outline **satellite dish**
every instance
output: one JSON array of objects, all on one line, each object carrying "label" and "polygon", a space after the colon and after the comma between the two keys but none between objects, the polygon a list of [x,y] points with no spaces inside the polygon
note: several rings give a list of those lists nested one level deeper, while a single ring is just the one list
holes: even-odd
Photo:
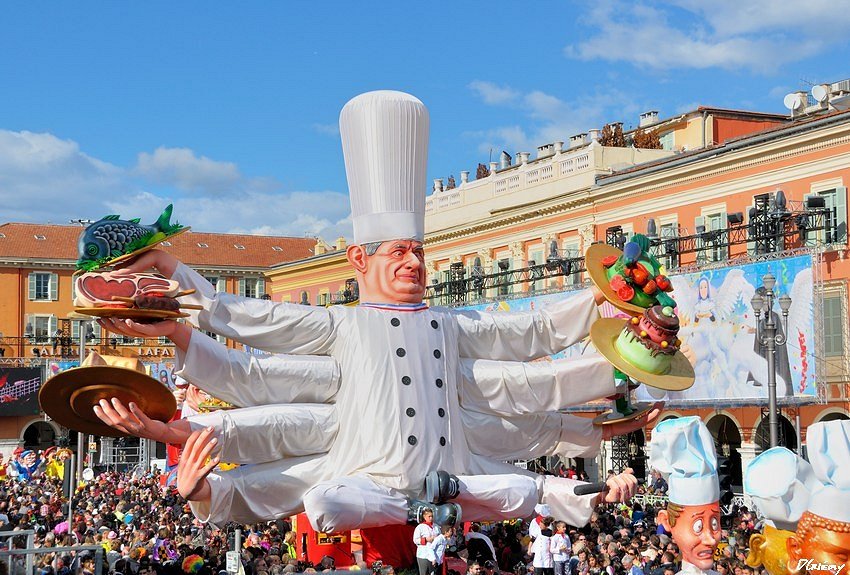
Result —
[{"label": "satellite dish", "polygon": [[95,475],[93,469],[91,468],[85,468],[82,473],[82,476],[84,480],[88,482],[89,481],[93,480]]},{"label": "satellite dish", "polygon": [[818,102],[822,103],[826,101],[829,95],[830,91],[830,86],[827,84],[820,84],[812,87],[811,91],[812,95]]},{"label": "satellite dish", "polygon": [[783,101],[786,108],[790,110],[795,111],[799,110],[804,106],[806,95],[802,92],[794,92],[786,95]]}]

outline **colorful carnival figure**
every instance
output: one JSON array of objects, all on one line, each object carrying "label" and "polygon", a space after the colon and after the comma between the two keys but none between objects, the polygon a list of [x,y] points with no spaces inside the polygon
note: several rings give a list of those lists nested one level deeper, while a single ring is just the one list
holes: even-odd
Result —
[{"label": "colorful carnival figure", "polygon": [[34,450],[24,450],[12,460],[11,465],[14,470],[19,481],[28,481],[37,476],[42,472],[42,468],[45,462],[43,458],[38,455]]},{"label": "colorful carnival figure", "polygon": [[[354,98],[342,111],[340,122],[352,207],[355,242],[346,253],[355,270],[361,298],[359,307],[314,308],[239,297],[216,292],[193,272],[161,252],[146,253],[127,269],[131,272],[153,266],[185,287],[198,290],[192,299],[205,309],[192,315],[201,328],[273,353],[330,356],[339,370],[339,384],[332,406],[338,427],[325,453],[274,460],[210,475],[215,460],[205,463],[215,448],[213,429],[192,433],[186,442],[177,484],[200,518],[217,522],[269,519],[305,510],[313,528],[326,532],[396,524],[419,519],[424,508],[432,509],[438,523],[458,521],[462,506],[464,520],[528,517],[540,500],[574,524],[586,523],[597,500],[618,501],[630,498],[637,484],[629,473],[613,477],[601,496],[574,496],[575,481],[531,474],[474,452],[470,444],[461,404],[463,377],[461,359],[510,364],[554,354],[583,338],[599,314],[591,292],[528,314],[494,314],[428,308],[422,301],[426,287],[424,259],[424,201],[428,129],[428,112],[418,99],[396,92],[374,92]],[[572,366],[574,381],[612,393],[612,369],[599,357]],[[170,336],[186,350],[198,337],[177,333],[181,328],[170,322],[146,327],[130,322],[110,321],[111,330]],[[270,434],[268,426],[249,439],[240,429],[231,431],[252,446],[265,442]],[[510,436],[510,416],[503,417],[502,437]],[[537,437],[514,432],[528,447]],[[521,400],[538,406],[528,389]],[[558,405],[548,405],[535,414],[554,410]],[[489,397],[479,391],[478,398],[488,404]],[[261,375],[252,372],[248,378],[255,382]],[[228,396],[212,391],[215,396],[230,401]]]},{"label": "colorful carnival figure", "polygon": [[762,453],[748,465],[744,479],[744,490],[765,519],[763,533],[753,533],[750,539],[749,552],[746,561],[748,565],[755,568],[763,565],[771,575],[788,575],[788,558],[787,541],[797,529],[797,523],[809,504],[811,493],[818,483],[810,464],[785,447],[775,447]]},{"label": "colorful carnival figure", "polygon": [[49,477],[57,479],[63,480],[66,462],[71,458],[72,453],[70,449],[66,448],[58,448],[54,446],[46,450],[42,457],[47,461],[45,470],[45,474]]},{"label": "colorful carnival figure", "polygon": [[808,508],[800,517],[795,534],[787,539],[788,571],[793,574],[804,573],[811,575],[835,575],[848,572],[850,564],[850,419],[816,423],[807,429],[807,450],[810,463],[819,484],[812,492]]},{"label": "colorful carnival figure", "polygon": [[682,556],[682,573],[696,575],[705,573],[714,574],[714,552],[721,535],[719,497],[719,487],[714,440],[703,422],[695,416],[664,420],[653,429],[650,456],[650,466],[658,471],[667,480],[669,501],[666,510],[659,511],[657,518],[680,548]]}]

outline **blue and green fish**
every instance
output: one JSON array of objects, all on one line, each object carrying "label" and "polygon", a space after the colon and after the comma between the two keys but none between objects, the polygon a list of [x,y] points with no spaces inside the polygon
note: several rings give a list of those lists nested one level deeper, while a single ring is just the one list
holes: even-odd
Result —
[{"label": "blue and green fish", "polygon": [[159,217],[156,222],[150,225],[142,225],[139,218],[128,220],[121,220],[119,215],[108,215],[88,226],[80,236],[78,243],[79,258],[77,262],[77,269],[89,271],[99,268],[111,260],[162,240],[183,228],[179,223],[170,223],[173,207],[169,204]]}]

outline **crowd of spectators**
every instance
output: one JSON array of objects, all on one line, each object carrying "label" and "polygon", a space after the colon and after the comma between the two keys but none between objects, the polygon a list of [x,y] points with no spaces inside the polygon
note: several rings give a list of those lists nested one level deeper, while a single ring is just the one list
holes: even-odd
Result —
[{"label": "crowd of spectators", "polygon": [[[34,575],[225,575],[225,553],[233,547],[234,525],[219,530],[195,520],[186,502],[171,488],[162,486],[160,474],[106,471],[80,487],[73,498],[73,517],[70,523],[61,479],[37,471],[28,477],[6,475],[0,482],[0,531],[34,530],[34,546],[45,550],[35,557]],[[598,507],[589,525],[579,529],[552,521],[550,535],[560,531],[568,541],[557,575],[674,575],[679,569],[680,557],[675,543],[655,524],[655,516],[663,503],[643,507],[639,504]],[[446,548],[448,570],[462,566],[472,575],[505,572],[520,575],[534,571],[533,542],[529,536],[527,522],[515,521],[468,526],[465,533],[460,529]],[[312,566],[296,551],[295,538],[288,519],[265,524],[240,526],[244,540],[242,555],[245,575],[279,575],[296,572],[321,572],[334,566],[326,560]],[[733,529],[726,531],[718,549],[717,570],[723,575],[759,575],[744,563],[747,542],[754,528],[753,517],[744,509],[738,514]],[[104,551],[103,573],[96,573],[93,552],[51,551],[54,547],[100,546]],[[0,561],[0,574],[26,575],[22,557],[9,564]],[[644,490],[660,495],[665,488],[652,477]],[[26,537],[12,537],[15,547],[25,547]],[[390,566],[381,566],[384,574],[393,572]]]}]

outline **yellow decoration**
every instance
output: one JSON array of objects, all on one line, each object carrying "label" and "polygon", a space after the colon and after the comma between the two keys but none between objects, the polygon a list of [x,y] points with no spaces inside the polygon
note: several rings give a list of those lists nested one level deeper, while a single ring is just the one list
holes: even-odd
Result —
[{"label": "yellow decoration", "polygon": [[667,341],[662,341],[661,343],[661,347],[663,348],[667,348],[669,344],[668,343]]},{"label": "yellow decoration", "polygon": [[644,338],[647,337],[647,332],[642,330],[640,333],[640,337]]}]

